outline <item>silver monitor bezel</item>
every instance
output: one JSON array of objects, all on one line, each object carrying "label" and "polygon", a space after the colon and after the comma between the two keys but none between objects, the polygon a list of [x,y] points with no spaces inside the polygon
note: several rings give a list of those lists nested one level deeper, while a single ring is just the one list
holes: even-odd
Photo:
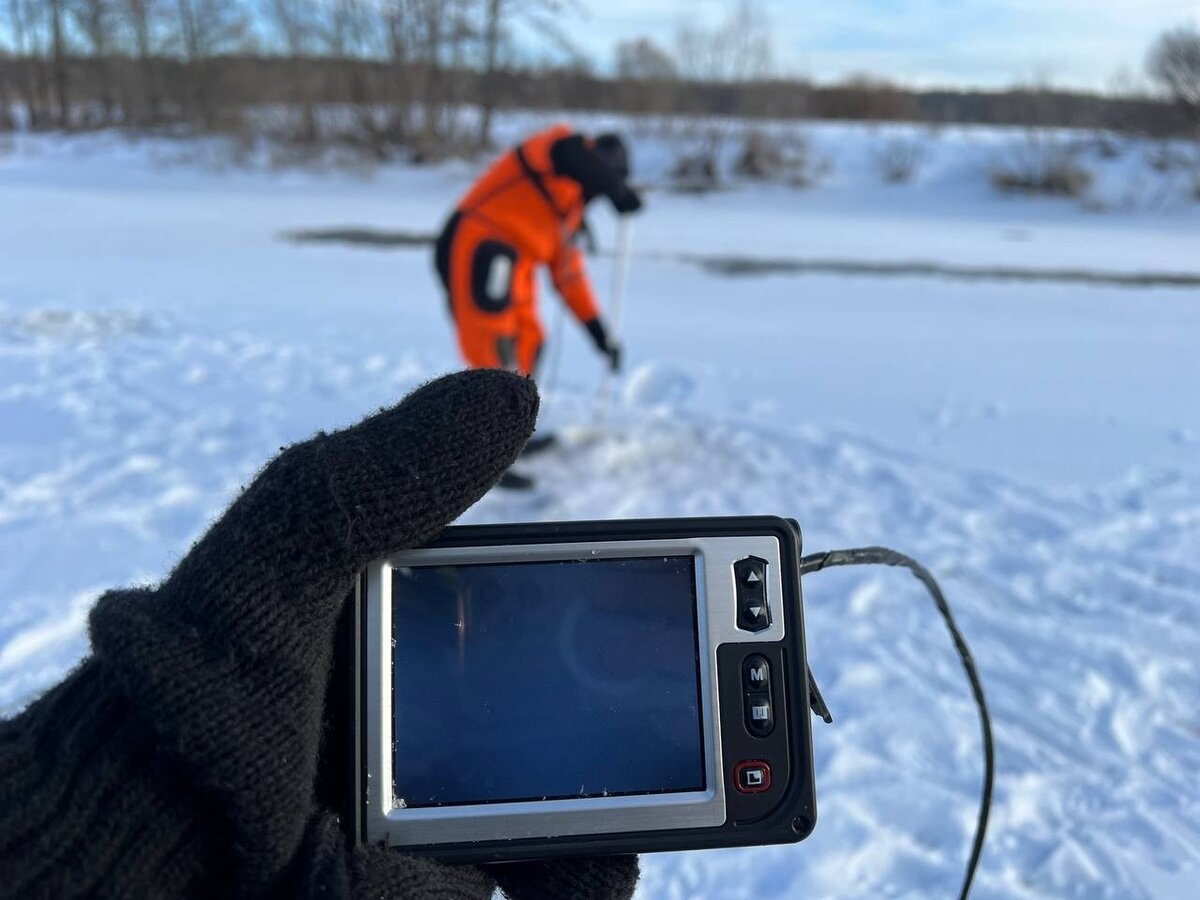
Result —
[{"label": "silver monitor bezel", "polygon": [[[726,823],[724,762],[722,753],[716,659],[717,646],[728,643],[781,641],[785,635],[779,541],[765,535],[472,547],[437,547],[399,552],[374,562],[367,568],[366,617],[366,723],[365,836],[368,841],[410,846],[653,830],[717,827]],[[438,565],[693,556],[699,660],[705,790],[697,791],[431,807],[408,808],[396,802],[392,774],[392,739],[391,576],[393,568]],[[768,563],[767,598],[772,623],[757,634],[738,629],[733,562],[755,555]]]}]

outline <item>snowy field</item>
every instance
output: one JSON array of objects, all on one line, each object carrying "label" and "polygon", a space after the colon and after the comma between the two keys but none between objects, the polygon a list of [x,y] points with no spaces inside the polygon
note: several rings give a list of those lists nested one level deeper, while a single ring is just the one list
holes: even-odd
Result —
[{"label": "snowy field", "polygon": [[[539,490],[524,496],[494,492],[467,515],[473,521],[772,512],[800,519],[809,550],[883,542],[921,558],[941,577],[981,668],[996,723],[998,774],[992,826],[977,885],[977,897],[1193,897],[1200,875],[1200,288],[787,273],[738,278],[715,274],[694,257],[929,263],[1116,274],[1200,274],[1200,214],[1133,142],[1116,159],[1096,160],[1097,184],[1088,202],[996,196],[983,173],[1015,134],[968,129],[922,134],[929,157],[912,184],[886,187],[872,173],[872,146],[896,132],[851,125],[808,128],[811,147],[831,162],[824,181],[807,190],[747,182],[702,197],[654,190],[638,224],[624,326],[628,364],[604,443],[568,448],[539,463]],[[459,363],[426,251],[290,244],[280,236],[291,229],[349,227],[432,232],[472,176],[468,164],[348,172],[226,167],[221,146],[94,136],[69,141],[21,136],[0,147],[0,710],[14,711],[69,670],[86,651],[86,612],[102,588],[160,578],[265,459],[284,443],[352,421]],[[815,728],[820,818],[814,837],[797,846],[645,857],[642,898],[935,897],[956,892],[980,791],[978,725],[956,656],[921,588],[901,574],[864,572],[815,575],[805,586],[811,661],[837,722]],[[593,417],[601,363],[567,320],[543,415],[549,427],[586,423]],[[644,178],[661,187],[674,145],[651,137],[634,146]],[[598,291],[606,296],[610,261],[592,260]],[[612,217],[596,213],[597,232],[611,245]],[[531,125],[530,117],[507,118],[506,138]],[[542,304],[552,334],[559,318],[548,295]]]}]

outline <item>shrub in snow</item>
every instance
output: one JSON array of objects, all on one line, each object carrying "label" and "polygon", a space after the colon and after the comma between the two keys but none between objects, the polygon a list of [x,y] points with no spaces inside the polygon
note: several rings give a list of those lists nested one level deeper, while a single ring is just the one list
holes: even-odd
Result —
[{"label": "shrub in snow", "polygon": [[1191,199],[1200,202],[1200,139],[1198,139],[1192,148],[1190,156],[1190,161],[1188,165],[1188,177],[1190,181],[1190,187]]},{"label": "shrub in snow", "polygon": [[1114,135],[1104,132],[1097,132],[1092,139],[1092,145],[1097,157],[1103,160],[1114,160],[1120,158],[1124,149],[1119,141]]},{"label": "shrub in snow", "polygon": [[1158,177],[1151,176],[1151,180],[1156,183],[1161,207],[1166,208],[1177,205],[1181,194],[1188,201],[1200,201],[1200,141],[1191,147],[1182,142],[1166,140],[1152,141],[1144,153],[1146,164]]},{"label": "shrub in snow", "polygon": [[1200,202],[1200,140],[1189,151],[1180,150],[1179,172],[1185,184],[1184,192],[1190,201]]},{"label": "shrub in snow", "polygon": [[772,135],[760,130],[754,130],[747,134],[733,168],[733,173],[737,176],[750,179],[782,181],[794,187],[809,187],[825,177],[831,168],[827,160],[817,158],[812,152],[809,141],[804,134]]},{"label": "shrub in snow", "polygon": [[676,150],[668,176],[672,180],[674,189],[679,191],[701,193],[717,189],[720,184],[720,153],[725,137],[721,129],[713,128],[698,134],[684,135],[684,144]]},{"label": "shrub in snow", "polygon": [[741,177],[756,179],[768,179],[777,177],[784,168],[785,160],[780,140],[760,130],[756,130],[749,133],[744,142],[734,166],[734,173]]},{"label": "shrub in snow", "polygon": [[699,151],[691,153],[685,153],[677,156],[668,174],[674,182],[677,189],[702,191],[715,189],[720,181],[717,161],[714,154],[708,151]]},{"label": "shrub in snow", "polygon": [[1186,169],[1191,167],[1195,162],[1190,155],[1168,140],[1158,140],[1151,143],[1145,154],[1146,161],[1150,168],[1159,173],[1167,173],[1179,169]]},{"label": "shrub in snow", "polygon": [[873,149],[873,159],[877,170],[882,180],[888,184],[901,184],[910,182],[928,157],[928,147],[916,138],[893,137],[876,144]]},{"label": "shrub in snow", "polygon": [[1022,192],[1074,197],[1082,196],[1092,184],[1094,174],[1081,162],[1081,146],[1054,135],[1039,131],[1030,131],[1022,139],[1011,144],[1003,156],[994,160],[989,171],[989,178],[996,189],[1005,192]]}]

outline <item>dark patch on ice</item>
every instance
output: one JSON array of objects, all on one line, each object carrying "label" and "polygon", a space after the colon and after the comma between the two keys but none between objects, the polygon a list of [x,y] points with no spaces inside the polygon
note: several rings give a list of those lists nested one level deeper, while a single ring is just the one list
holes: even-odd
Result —
[{"label": "dark patch on ice", "polygon": [[697,265],[712,274],[726,277],[825,274],[892,278],[897,277],[940,278],[969,281],[1046,282],[1133,287],[1200,287],[1200,273],[1148,271],[1123,272],[1096,270],[973,265],[917,261],[876,261],[829,259],[767,258],[706,255],[681,255],[674,258]]},{"label": "dark patch on ice", "polygon": [[419,247],[433,244],[436,235],[428,233],[401,231],[387,231],[358,227],[346,227],[330,229],[301,229],[285,232],[283,236],[287,240],[298,243],[330,243],[383,248],[400,247]]},{"label": "dark patch on ice", "polygon": [[[916,260],[880,261],[845,259],[818,259],[654,252],[634,255],[638,258],[687,263],[698,266],[709,274],[733,278],[779,275],[834,275],[885,278],[938,278],[965,281],[1034,282],[1134,287],[1200,288],[1200,272],[1138,271],[1123,272],[1075,268],[1043,268],[1018,266],[958,264]],[[386,249],[426,247],[433,244],[437,236],[430,233],[380,230],[362,227],[344,227],[329,229],[303,229],[286,232],[283,237],[295,243],[330,243]]]}]

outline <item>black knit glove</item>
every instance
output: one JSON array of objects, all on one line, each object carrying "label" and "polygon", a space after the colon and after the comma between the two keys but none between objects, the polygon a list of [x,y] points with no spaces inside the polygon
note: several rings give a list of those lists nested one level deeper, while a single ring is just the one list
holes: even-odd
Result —
[{"label": "black knit glove", "polygon": [[627,184],[623,184],[621,188],[613,193],[610,198],[616,212],[621,215],[633,214],[641,210],[644,205],[641,195]]},{"label": "black knit glove", "polygon": [[594,318],[587,322],[585,326],[598,351],[607,357],[610,369],[614,373],[620,370],[622,354],[621,347],[612,337],[600,318]]},{"label": "black knit glove", "polygon": [[384,551],[422,545],[483,495],[513,461],[533,429],[538,401],[532,381],[501,371],[477,370],[434,381],[394,407],[339,433],[323,434],[281,452],[157,589],[110,592],[100,599],[90,618],[94,656],[17,718],[0,724],[0,894],[25,897],[131,896],[298,896],[486,900],[497,883],[512,897],[628,898],[638,877],[635,858],[518,864],[491,868],[447,866],[377,846],[350,851],[333,815],[316,804],[314,789],[336,621],[356,572]]}]

